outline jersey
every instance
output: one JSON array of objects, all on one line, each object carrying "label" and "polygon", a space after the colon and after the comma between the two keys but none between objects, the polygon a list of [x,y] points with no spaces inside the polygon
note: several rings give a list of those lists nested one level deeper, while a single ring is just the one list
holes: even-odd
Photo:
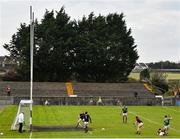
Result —
[{"label": "jersey", "polygon": [[139,123],[144,123],[138,118],[136,118],[136,122]]},{"label": "jersey", "polygon": [[84,120],[85,114],[83,113],[82,112],[79,116],[80,119]]},{"label": "jersey", "polygon": [[90,114],[85,114],[84,116],[84,120],[85,122],[89,122],[90,121],[91,123],[91,119],[89,115]]},{"label": "jersey", "polygon": [[19,123],[23,123],[24,121],[24,114],[22,113],[21,112],[18,116],[18,121]]},{"label": "jersey", "polygon": [[164,121],[164,126],[168,126],[170,123],[170,119],[169,118],[165,118]]},{"label": "jersey", "polygon": [[122,110],[123,113],[127,113],[128,112],[128,108],[127,107],[123,107]]}]

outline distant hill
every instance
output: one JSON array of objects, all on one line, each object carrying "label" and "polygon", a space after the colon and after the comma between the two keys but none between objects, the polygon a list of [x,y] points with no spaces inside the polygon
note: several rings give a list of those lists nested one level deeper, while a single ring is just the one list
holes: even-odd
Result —
[{"label": "distant hill", "polygon": [[178,63],[167,61],[161,61],[159,62],[152,63],[148,63],[146,64],[150,67],[148,68],[155,69],[180,69],[180,63]]}]

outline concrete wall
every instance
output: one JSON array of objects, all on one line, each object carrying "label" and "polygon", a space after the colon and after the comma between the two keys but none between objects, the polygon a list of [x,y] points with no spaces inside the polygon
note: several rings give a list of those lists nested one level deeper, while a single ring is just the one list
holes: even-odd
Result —
[{"label": "concrete wall", "polygon": [[[114,96],[129,97],[133,97],[136,92],[138,93],[138,97],[147,98],[152,98],[155,96],[152,93],[147,91],[144,87],[142,83],[73,83],[74,93],[79,96],[85,96],[89,97],[98,96]],[[49,82],[34,82],[33,92],[33,96],[39,97],[37,96],[48,97],[55,97],[53,96],[60,97],[67,97],[66,88],[65,83]],[[7,85],[11,85],[12,95],[15,96],[24,97],[28,97],[30,93],[29,94],[30,83],[28,82],[0,82],[0,96],[4,94],[5,95],[7,94],[3,93]]]},{"label": "concrete wall", "polygon": [[7,105],[14,104],[14,97],[5,96],[1,96],[0,99],[0,105]]},{"label": "concrete wall", "polygon": [[[34,82],[33,93],[33,100],[35,105],[44,105],[45,100],[49,101],[51,105],[97,105],[97,102],[99,98],[99,95],[102,99],[103,103],[103,105],[117,105],[121,104],[128,105],[161,105],[161,100],[154,97],[154,94],[151,93],[147,91],[141,83],[73,83],[74,92],[79,97],[72,98],[67,96],[65,83],[45,82]],[[29,87],[30,89],[30,83],[28,82],[0,82],[0,97],[5,99],[1,99],[0,103],[7,104],[17,104],[23,99],[30,99],[30,92]],[[10,85],[12,90],[12,96],[10,97],[6,96],[5,89],[7,85]],[[136,91],[138,94],[137,98],[134,95]]]}]

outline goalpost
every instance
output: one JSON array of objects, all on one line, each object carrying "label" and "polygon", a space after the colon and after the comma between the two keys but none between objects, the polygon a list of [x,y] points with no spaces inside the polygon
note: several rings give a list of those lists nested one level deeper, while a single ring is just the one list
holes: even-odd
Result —
[{"label": "goalpost", "polygon": [[25,125],[27,125],[24,127],[28,130],[32,131],[32,107],[33,101],[32,97],[33,89],[33,54],[34,38],[34,12],[32,12],[32,6],[30,6],[30,100],[21,100],[19,104],[18,111],[13,123],[11,127],[12,130],[16,130],[17,129],[16,126],[18,121],[18,117],[17,116],[18,116],[20,112],[24,112],[25,121]]},{"label": "goalpost", "polygon": [[[32,101],[33,102],[32,96],[33,90],[33,50],[34,46],[33,48],[34,44],[34,12],[32,12],[32,6],[30,6],[30,62],[31,60],[30,67],[30,97],[31,103]],[[30,121],[29,119],[30,123],[30,131],[32,131],[32,103],[31,104],[30,102]]]},{"label": "goalpost", "polygon": [[23,112],[25,116],[24,119],[25,117],[24,121],[25,121],[24,125],[25,124],[23,127],[23,130],[30,130],[30,119],[29,121],[30,117],[30,105],[32,104],[32,100],[21,100],[19,104],[17,113],[12,125],[11,126],[11,130],[17,130],[18,128],[18,117],[21,112]]}]

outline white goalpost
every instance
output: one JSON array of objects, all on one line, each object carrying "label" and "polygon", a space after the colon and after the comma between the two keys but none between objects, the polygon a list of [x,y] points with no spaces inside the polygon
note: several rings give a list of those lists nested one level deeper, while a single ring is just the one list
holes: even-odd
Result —
[{"label": "white goalpost", "polygon": [[[32,96],[33,90],[33,53],[34,39],[34,12],[32,12],[32,6],[30,6],[30,62],[31,60],[30,69],[31,67],[30,72],[30,98],[31,102],[33,102]],[[30,105],[30,131],[32,131],[32,103]]]},{"label": "white goalpost", "polygon": [[18,128],[18,117],[21,112],[23,112],[25,116],[24,119],[25,117],[24,122],[25,120],[25,125],[23,126],[23,130],[30,130],[30,125],[29,127],[30,123],[30,119],[29,121],[30,117],[30,106],[32,103],[32,101],[30,100],[21,100],[19,104],[17,113],[12,125],[11,126],[11,130],[17,130]]},{"label": "white goalpost", "polygon": [[27,126],[23,126],[27,129],[25,130],[29,130],[32,131],[32,107],[33,101],[32,97],[33,91],[33,54],[34,38],[34,12],[32,12],[32,6],[30,6],[30,99],[28,100],[22,100],[20,101],[18,109],[17,114],[11,127],[12,130],[16,130],[17,129],[16,125],[18,125],[18,115],[22,112],[24,112],[25,118],[25,125]]}]

